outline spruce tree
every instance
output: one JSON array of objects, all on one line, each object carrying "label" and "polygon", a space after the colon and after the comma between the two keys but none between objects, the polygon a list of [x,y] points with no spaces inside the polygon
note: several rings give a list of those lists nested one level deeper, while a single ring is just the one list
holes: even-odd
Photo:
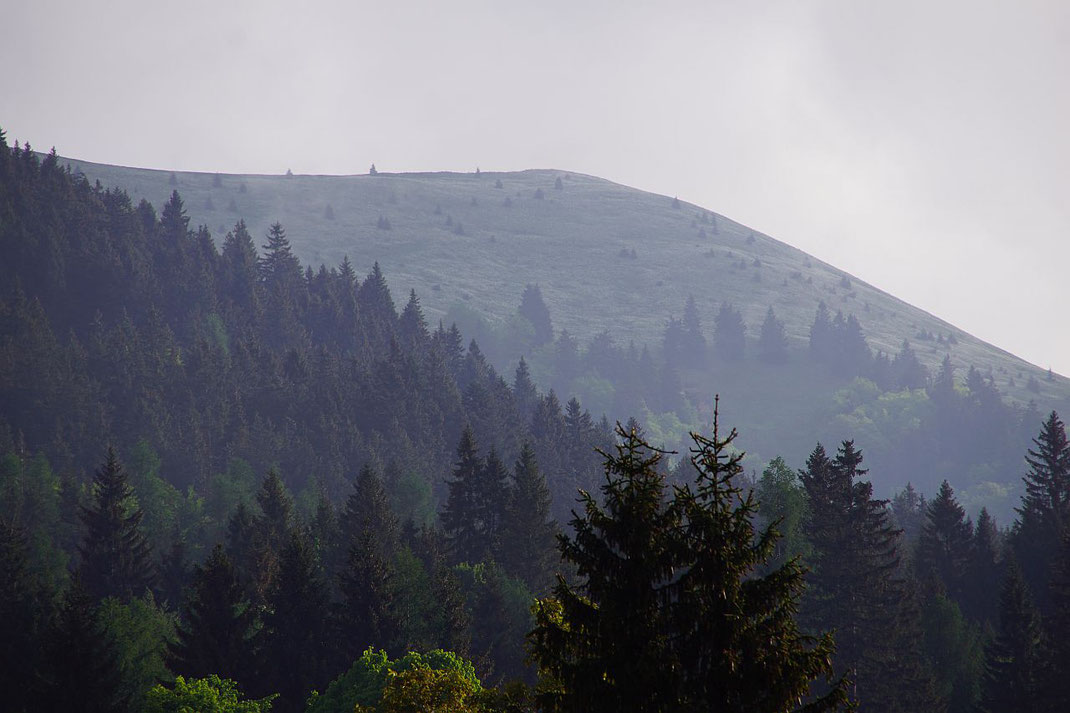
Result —
[{"label": "spruce tree", "polygon": [[339,589],[342,599],[335,607],[333,619],[336,628],[337,646],[343,666],[347,666],[369,647],[391,651],[403,643],[401,627],[395,607],[391,565],[381,557],[381,548],[372,529],[364,529],[349,548],[346,566],[339,577]]},{"label": "spruce tree", "polygon": [[187,677],[204,678],[213,674],[239,681],[248,681],[253,655],[254,614],[232,564],[221,545],[216,545],[204,564],[195,566],[188,598],[182,608],[181,623],[176,632],[176,640],[169,645],[171,671]]},{"label": "spruce tree", "polygon": [[783,323],[776,317],[771,305],[767,311],[765,318],[761,326],[758,341],[758,355],[761,360],[770,363],[781,363],[787,360],[787,340]]},{"label": "spruce tree", "polygon": [[963,600],[973,537],[972,527],[966,518],[964,509],[956,502],[951,485],[944,479],[935,498],[929,501],[926,511],[926,521],[919,539],[915,563],[922,585],[931,587],[936,594],[944,594],[961,606]]},{"label": "spruce tree", "polygon": [[927,709],[935,704],[932,682],[922,667],[917,605],[907,583],[899,576],[898,530],[892,526],[885,502],[872,498],[872,484],[859,479],[868,471],[860,467],[863,456],[850,440],[843,442],[834,459],[829,459],[819,443],[800,475],[809,498],[810,516],[807,534],[814,548],[812,586],[805,603],[805,615],[812,630],[837,630],[837,666],[847,669],[854,682],[854,695],[866,711],[907,711]]},{"label": "spruce tree", "polygon": [[466,425],[457,448],[457,457],[451,478],[447,483],[449,491],[445,508],[442,513],[442,525],[450,541],[450,549],[455,561],[479,562],[485,549],[479,522],[480,496],[477,490],[483,465],[479,457],[474,435],[470,427]]},{"label": "spruce tree", "polygon": [[538,285],[528,284],[524,290],[518,310],[520,316],[528,320],[534,328],[534,345],[538,346],[553,341],[553,331],[550,313],[543,299],[541,291]]},{"label": "spruce tree", "polygon": [[[637,433],[619,427],[616,454],[605,454],[606,477],[602,489],[602,504],[590,494],[581,494],[582,511],[572,522],[575,536],[560,535],[561,556],[576,567],[579,583],[573,587],[560,577],[553,596],[536,602],[536,629],[529,635],[532,655],[542,675],[540,703],[544,709],[560,711],[795,711],[810,692],[814,679],[830,676],[831,638],[811,639],[801,634],[794,620],[804,572],[795,560],[767,577],[753,577],[754,568],[771,556],[776,531],[755,532],[752,522],[757,505],[736,484],[741,472],[739,457],[729,456],[728,447],[735,433],[723,440],[715,427],[712,439],[693,434],[694,483],[670,491],[660,464],[662,453],[646,444]],[[807,711],[833,710],[845,701],[845,683],[839,680],[828,694],[810,702]]]},{"label": "spruce tree", "polygon": [[1070,513],[1070,446],[1064,424],[1054,410],[1044,422],[1038,436],[1032,440],[1036,449],[1029,449],[1026,460],[1030,470],[1023,479],[1026,489],[1012,533],[1012,540],[1024,579],[1036,596],[1042,611],[1048,611],[1046,591],[1051,575],[1050,567],[1051,555],[1057,550]]},{"label": "spruce tree", "polygon": [[1070,533],[1064,533],[1059,550],[1053,558],[1052,577],[1048,590],[1051,613],[1045,620],[1046,644],[1042,651],[1042,677],[1039,696],[1048,712],[1055,713],[1059,711],[1070,711]]},{"label": "spruce tree", "polygon": [[[371,465],[366,464],[360,471],[354,485],[353,491],[347,499],[340,519],[341,541],[344,552],[348,553],[351,548],[367,541],[374,545],[377,557],[384,562],[392,559],[399,545],[399,526],[397,518],[391,508],[381,479]],[[368,541],[365,533],[371,533]]]},{"label": "spruce tree", "polygon": [[998,611],[999,591],[993,584],[1001,580],[999,557],[999,535],[995,522],[986,509],[982,507],[975,527],[967,570],[967,582],[965,587],[963,611],[978,623],[995,622]]},{"label": "spruce tree", "polygon": [[139,526],[144,515],[136,505],[132,488],[113,448],[109,447],[105,463],[97,470],[93,484],[93,506],[83,508],[82,514],[85,536],[80,551],[81,561],[78,572],[86,590],[95,601],[112,595],[126,602],[151,590],[156,580],[150,547]]},{"label": "spruce tree", "polygon": [[721,358],[728,361],[740,361],[744,358],[745,346],[745,334],[746,326],[740,313],[731,303],[724,302],[721,306],[715,318],[714,341],[714,348]]},{"label": "spruce tree", "polygon": [[5,708],[14,713],[32,713],[39,704],[37,697],[40,693],[39,670],[43,630],[48,612],[44,605],[48,600],[47,593],[41,592],[33,581],[27,565],[27,545],[22,533],[0,519],[0,626],[0,691],[4,691],[3,699]]},{"label": "spruce tree", "polygon": [[311,689],[321,689],[330,681],[331,639],[328,628],[329,612],[325,585],[320,577],[314,551],[307,538],[296,532],[291,532],[281,554],[277,580],[268,597],[268,606],[265,612],[259,680],[260,691],[278,692],[280,697],[273,710],[286,713],[302,710]]},{"label": "spruce tree", "polygon": [[538,396],[535,385],[531,378],[530,371],[525,359],[521,357],[515,373],[513,388],[513,392],[519,415],[524,419],[529,420],[537,406]]},{"label": "spruce tree", "polygon": [[1018,565],[1012,562],[1008,567],[1000,595],[999,626],[995,637],[986,648],[986,670],[982,700],[982,710],[986,713],[1039,713],[1045,709],[1041,704],[1039,686],[1042,631],[1039,618]]},{"label": "spruce tree", "polygon": [[43,687],[38,710],[57,711],[84,711],[88,713],[125,713],[133,708],[126,694],[122,672],[113,641],[98,621],[93,599],[77,575],[72,580],[57,617],[45,643],[45,667]]},{"label": "spruce tree", "polygon": [[555,559],[556,529],[550,518],[551,497],[544,477],[539,469],[534,451],[529,442],[525,442],[515,465],[511,490],[504,525],[500,561],[509,574],[522,580],[534,594],[542,594],[550,584]]}]

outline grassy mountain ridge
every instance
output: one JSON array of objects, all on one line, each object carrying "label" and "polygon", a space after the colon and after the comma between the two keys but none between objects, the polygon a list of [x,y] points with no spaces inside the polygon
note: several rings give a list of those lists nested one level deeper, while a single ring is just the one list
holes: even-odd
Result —
[{"label": "grassy mountain ridge", "polygon": [[[398,298],[415,288],[431,320],[441,317],[454,305],[466,305],[492,323],[501,323],[514,312],[525,283],[539,283],[557,329],[564,328],[583,340],[606,328],[621,342],[658,344],[668,316],[680,314],[688,294],[695,295],[709,334],[717,305],[726,299],[740,308],[753,338],[768,306],[773,306],[795,347],[803,349],[818,301],[858,317],[871,347],[893,354],[907,338],[924,364],[934,370],[947,352],[961,375],[971,364],[987,375],[1012,402],[1036,401],[1042,410],[1068,402],[1070,382],[1060,376],[1048,382],[1045,370],[959,330],[950,324],[797,249],[702,208],[585,175],[553,170],[531,170],[509,173],[424,173],[332,176],[224,175],[118,167],[64,159],[75,171],[160,206],[173,189],[180,191],[193,223],[206,225],[218,240],[241,217],[255,236],[263,236],[274,221],[281,221],[303,263],[337,265],[346,254],[360,272],[378,260]],[[946,338],[953,333],[957,344],[921,339],[925,333]],[[1030,375],[1039,383],[1039,393],[1026,389]]]}]

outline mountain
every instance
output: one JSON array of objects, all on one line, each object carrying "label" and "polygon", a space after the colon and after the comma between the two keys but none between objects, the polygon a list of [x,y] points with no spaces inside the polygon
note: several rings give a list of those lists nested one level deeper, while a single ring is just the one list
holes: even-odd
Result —
[{"label": "mountain", "polygon": [[[1013,406],[1023,412],[1032,401],[1038,413],[1070,406],[1070,382],[966,333],[948,323],[795,248],[706,209],[589,176],[552,169],[506,173],[422,173],[337,176],[210,174],[139,169],[60,159],[90,180],[125,189],[135,201],[143,197],[159,208],[174,190],[180,191],[193,225],[205,224],[218,242],[240,217],[260,243],[274,221],[282,223],[301,262],[336,266],[347,256],[360,272],[378,261],[396,295],[417,291],[430,322],[457,321],[467,333],[506,328],[527,283],[539,284],[556,330],[566,329],[582,342],[607,329],[619,345],[634,344],[659,349],[668,318],[682,314],[688,295],[694,296],[708,340],[719,304],[730,301],[741,311],[751,344],[769,307],[784,324],[790,350],[805,352],[818,303],[857,317],[870,348],[892,356],[909,340],[920,361],[933,373],[948,354],[960,384],[971,366]],[[745,446],[763,459],[782,454],[797,465],[815,441],[855,438],[872,453],[902,447],[884,424],[898,417],[884,390],[872,391],[799,360],[790,368],[773,371],[751,364],[682,370],[682,386],[696,410],[676,424],[652,418],[653,431],[673,446],[686,428],[707,422],[714,392],[722,393],[730,422],[740,425]],[[956,483],[968,504],[987,504],[1009,517],[1021,471],[1009,460],[994,473],[980,469]],[[898,461],[882,470],[874,463],[874,480],[886,494],[910,481],[934,493],[940,467]],[[592,411],[623,419],[631,414],[612,412],[612,401],[589,383],[568,384]],[[534,375],[545,383],[551,378],[536,355]],[[503,369],[515,363],[520,353],[497,354]],[[1023,432],[1036,434],[1030,416],[1024,417]]]}]

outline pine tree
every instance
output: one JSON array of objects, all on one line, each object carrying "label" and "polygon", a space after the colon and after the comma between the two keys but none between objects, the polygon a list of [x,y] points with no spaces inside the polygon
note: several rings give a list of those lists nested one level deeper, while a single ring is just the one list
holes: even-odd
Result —
[{"label": "pine tree", "polygon": [[47,593],[40,591],[33,581],[27,565],[27,546],[23,534],[0,519],[0,596],[0,691],[4,691],[4,706],[13,713],[32,713],[39,704],[37,697],[40,692],[39,670],[41,649],[39,644],[48,612],[44,605],[48,600]]},{"label": "pine tree", "polygon": [[995,522],[986,509],[982,508],[975,526],[970,552],[970,560],[967,567],[967,582],[965,588],[963,611],[976,622],[995,622],[998,611],[998,589],[993,584],[1001,579],[999,559],[999,535]]},{"label": "pine tree", "polygon": [[328,626],[329,613],[325,584],[321,579],[313,548],[306,538],[296,532],[291,532],[281,554],[277,582],[268,597],[268,607],[264,617],[263,646],[260,664],[260,691],[278,691],[280,697],[274,710],[284,713],[302,710],[311,689],[321,689],[328,683],[331,672],[327,665],[331,660],[331,643]]},{"label": "pine tree", "polygon": [[398,336],[408,351],[422,351],[429,342],[430,337],[425,319],[415,290],[411,290],[409,299],[398,320]]},{"label": "pine tree", "polygon": [[1025,458],[1030,470],[1023,479],[1026,489],[1012,533],[1014,549],[1020,564],[1023,576],[1040,603],[1042,611],[1048,611],[1046,591],[1050,576],[1050,555],[1057,550],[1070,513],[1070,446],[1064,424],[1054,410],[1043,424],[1039,435],[1033,439],[1035,450],[1031,448]]},{"label": "pine tree", "polygon": [[366,464],[361,470],[354,484],[354,489],[347,500],[340,521],[342,550],[348,553],[351,548],[365,542],[369,536],[376,549],[376,555],[384,562],[391,561],[399,545],[399,526],[397,518],[391,509],[382,481],[376,472],[370,465]]},{"label": "pine tree", "polygon": [[518,309],[520,316],[528,320],[532,325],[535,331],[534,340],[534,345],[538,346],[553,341],[553,329],[549,311],[544,301],[538,285],[528,284],[523,292],[520,305]]},{"label": "pine tree", "polygon": [[730,361],[740,361],[744,358],[745,344],[745,334],[746,326],[739,311],[729,303],[725,302],[721,306],[715,318],[714,343],[715,350],[721,358]]},{"label": "pine tree", "polygon": [[239,681],[249,680],[250,666],[253,656],[253,640],[254,614],[231,562],[220,544],[216,546],[204,564],[195,566],[189,595],[182,609],[182,623],[176,631],[176,641],[168,646],[171,659],[170,667],[175,673],[190,677],[203,678],[213,674]]},{"label": "pine tree", "polygon": [[965,512],[955,499],[951,485],[944,479],[936,497],[929,502],[926,511],[926,521],[919,539],[915,563],[922,584],[932,587],[935,593],[944,594],[957,603],[962,604],[973,537],[972,527],[965,517]]},{"label": "pine tree", "polygon": [[485,548],[479,524],[479,494],[477,490],[483,465],[479,457],[474,435],[470,427],[466,425],[457,448],[457,458],[451,480],[447,481],[449,493],[445,508],[442,513],[442,525],[450,541],[450,547],[455,561],[479,562]]},{"label": "pine tree", "polygon": [[862,701],[866,711],[911,711],[931,708],[935,703],[932,682],[922,668],[916,604],[906,582],[899,577],[898,531],[890,523],[885,501],[872,499],[872,484],[858,479],[868,471],[861,468],[862,456],[851,441],[844,441],[834,459],[829,459],[820,445],[812,452],[800,477],[807,491],[811,515],[807,532],[814,549],[812,583],[804,609],[811,628],[819,630],[835,629],[837,638],[836,664],[847,669],[854,682],[855,698]]},{"label": "pine tree", "polygon": [[783,323],[777,319],[771,305],[767,311],[765,318],[761,326],[758,343],[758,355],[761,360],[770,363],[781,363],[787,360],[787,341]]},{"label": "pine tree", "polygon": [[80,548],[81,562],[79,568],[79,575],[89,595],[95,600],[113,596],[128,601],[152,589],[156,580],[150,547],[140,528],[143,512],[136,507],[132,488],[113,448],[109,447],[105,463],[97,470],[93,485],[93,506],[82,509],[82,519],[85,529],[85,537]]},{"label": "pine tree", "polygon": [[1048,589],[1051,613],[1045,620],[1046,644],[1042,651],[1042,675],[1039,697],[1043,702],[1046,710],[1052,713],[1070,710],[1070,533],[1064,533],[1058,552],[1054,558],[1052,578]]},{"label": "pine tree", "polygon": [[537,405],[538,397],[535,385],[530,376],[530,371],[525,359],[521,357],[515,373],[513,388],[513,392],[519,414],[525,421],[530,419]]},{"label": "pine tree", "polygon": [[335,607],[334,618],[339,650],[343,664],[348,665],[369,647],[391,650],[403,643],[401,627],[395,609],[392,575],[389,563],[380,556],[381,547],[372,529],[364,529],[348,550],[347,564],[339,577],[339,589],[343,600]]},{"label": "pine tree", "polygon": [[76,575],[65,596],[63,604],[45,644],[45,661],[44,686],[37,710],[58,711],[85,711],[89,713],[124,713],[131,710],[131,702],[124,692],[124,680],[113,642],[98,621],[92,598]]},{"label": "pine tree", "polygon": [[550,584],[554,564],[555,526],[550,519],[551,496],[544,477],[538,467],[534,450],[529,443],[525,441],[514,468],[513,485],[511,490],[505,518],[500,560],[507,572],[523,581],[533,593],[542,594]]},{"label": "pine tree", "polygon": [[[560,577],[553,596],[536,602],[536,628],[529,636],[532,654],[543,678],[540,706],[555,711],[666,711],[733,710],[794,711],[809,691],[814,678],[830,676],[831,637],[813,640],[801,635],[793,618],[802,586],[802,568],[793,561],[768,577],[752,577],[753,569],[772,554],[776,531],[755,534],[752,521],[757,505],[734,482],[741,475],[740,456],[729,457],[727,449],[735,434],[721,440],[716,426],[711,440],[695,434],[692,461],[698,473],[693,484],[674,489],[672,500],[659,463],[663,454],[649,446],[636,433],[619,427],[616,455],[607,454],[602,505],[589,494],[580,495],[584,511],[571,522],[576,535],[559,537],[562,556],[576,566],[581,584],[573,588]],[[832,710],[845,701],[845,684],[841,680],[828,695],[812,702],[810,710]]]},{"label": "pine tree", "polygon": [[683,335],[685,356],[684,365],[695,368],[701,368],[706,362],[706,349],[707,345],[705,337],[702,332],[701,322],[696,302],[693,295],[689,295],[685,305],[681,325]]},{"label": "pine tree", "polygon": [[1039,676],[1041,636],[1040,620],[1018,566],[1012,562],[1008,568],[1000,595],[999,626],[996,636],[986,649],[986,671],[981,709],[986,713],[1038,713],[1043,710],[1039,697]]}]

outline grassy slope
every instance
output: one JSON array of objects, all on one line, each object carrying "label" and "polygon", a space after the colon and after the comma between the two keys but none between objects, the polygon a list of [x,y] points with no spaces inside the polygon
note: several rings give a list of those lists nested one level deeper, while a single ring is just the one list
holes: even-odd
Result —
[{"label": "grassy slope", "polygon": [[[109,166],[68,160],[73,169],[108,186],[123,186],[135,200],[143,196],[159,208],[173,189],[179,190],[194,224],[206,224],[219,241],[238,218],[244,218],[254,236],[263,236],[273,221],[281,222],[304,263],[336,265],[347,254],[360,274],[379,261],[399,303],[410,288],[416,289],[431,322],[460,302],[498,323],[516,310],[525,283],[539,283],[557,329],[563,327],[584,339],[603,329],[612,330],[619,342],[658,343],[668,315],[680,315],[688,293],[696,297],[709,333],[718,303],[728,299],[741,308],[753,338],[769,305],[784,322],[795,349],[803,349],[818,301],[857,315],[871,346],[893,354],[907,337],[923,362],[934,369],[948,352],[961,377],[970,364],[995,377],[998,388],[1014,402],[1036,401],[1042,411],[1070,406],[1070,381],[1061,377],[1047,382],[1044,370],[962,332],[947,323],[794,248],[717,215],[718,234],[700,220],[701,208],[592,177],[548,170],[483,175],[450,173],[313,176],[222,175],[216,187],[211,173],[178,173],[172,186],[170,172]],[[742,428],[748,447],[767,457],[778,451],[797,464],[816,438],[836,438],[807,430],[808,403],[823,408],[836,384],[804,366],[775,372],[752,365],[734,372],[684,376],[689,387],[704,393],[715,389],[726,395],[727,415]],[[917,340],[920,330],[958,338],[955,347]],[[1040,381],[1040,395],[1025,390],[1030,375]],[[905,483],[908,475],[890,475],[889,485]],[[391,230],[377,229],[379,215],[389,219]],[[635,250],[638,260],[618,256],[620,249]]]}]

